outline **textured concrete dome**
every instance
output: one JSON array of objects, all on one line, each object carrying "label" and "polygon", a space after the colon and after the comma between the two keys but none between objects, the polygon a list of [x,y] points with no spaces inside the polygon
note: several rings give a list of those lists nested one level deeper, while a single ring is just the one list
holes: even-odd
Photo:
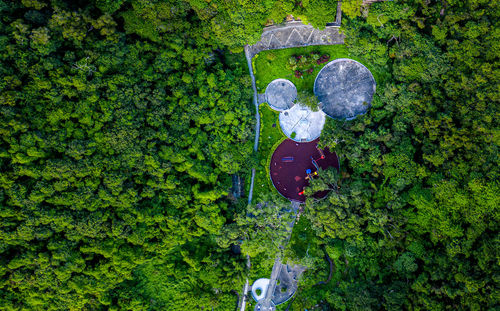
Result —
[{"label": "textured concrete dome", "polygon": [[297,90],[295,86],[291,81],[284,79],[276,79],[269,83],[266,89],[265,94],[267,102],[271,108],[278,111],[282,111],[288,109],[292,107],[297,96]]},{"label": "textured concrete dome", "polygon": [[358,62],[350,59],[335,59],[321,69],[316,78],[314,85],[314,92],[321,104],[321,108],[329,117],[337,119],[353,119],[358,115],[366,113],[370,106],[376,87],[376,83],[371,73],[365,66]]},{"label": "textured concrete dome", "polygon": [[285,111],[282,111],[279,115],[279,124],[284,134],[289,138],[297,142],[307,142],[312,141],[319,137],[322,131],[325,121],[325,114],[322,110],[312,112],[310,108],[298,104]]}]

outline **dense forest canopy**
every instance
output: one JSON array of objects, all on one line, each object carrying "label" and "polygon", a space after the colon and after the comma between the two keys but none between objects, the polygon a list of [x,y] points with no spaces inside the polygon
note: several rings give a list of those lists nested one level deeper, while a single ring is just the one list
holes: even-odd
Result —
[{"label": "dense forest canopy", "polygon": [[[214,237],[232,216],[234,205],[227,201],[231,175],[247,167],[253,140],[253,121],[249,107],[250,89],[246,68],[236,64],[242,58],[226,59],[218,43],[203,35],[198,20],[185,3],[155,3],[135,2],[127,5],[127,10],[113,16],[101,12],[92,6],[77,7],[75,3],[25,1],[2,4],[2,61],[1,150],[1,273],[2,279],[0,305],[8,309],[96,309],[111,306],[118,309],[171,308],[166,302],[180,300],[181,305],[217,305],[219,300],[211,288],[228,292],[241,282],[242,260],[217,246]],[[164,266],[163,277],[179,284],[175,293],[156,303],[141,298],[132,288],[135,279],[133,273],[139,265],[152,262]],[[145,14],[172,26],[161,34],[153,27],[154,34],[133,27],[149,27],[148,23],[129,21]],[[186,298],[178,295],[182,292],[190,293]],[[210,261],[210,267],[201,264]]]},{"label": "dense forest canopy", "polygon": [[[337,1],[108,0],[80,1],[46,0],[0,1],[0,310],[197,310],[201,309],[234,310],[236,297],[231,290],[241,291],[247,274],[245,255],[267,257],[253,268],[268,274],[269,269],[266,247],[275,247],[284,237],[268,228],[284,225],[264,213],[272,213],[271,205],[253,205],[247,210],[245,199],[231,198],[231,174],[246,176],[258,162],[252,151],[255,127],[251,82],[242,48],[259,40],[264,24],[281,22],[289,13],[319,28],[335,19]],[[342,160],[340,174],[329,172],[313,182],[310,189],[333,189],[327,200],[307,202],[301,220],[308,234],[298,234],[285,253],[289,260],[309,266],[292,307],[298,311],[318,304],[325,310],[495,310],[500,299],[499,168],[500,2],[481,0],[411,1],[378,2],[364,7],[361,1],[344,1],[342,27],[349,53],[367,60],[380,73],[371,112],[350,122],[329,121],[321,136],[323,144],[335,150]],[[329,283],[318,285],[314,278],[326,270],[325,253],[334,261],[336,271]],[[268,193],[260,201],[280,203]],[[246,217],[249,210],[258,218]]]}]

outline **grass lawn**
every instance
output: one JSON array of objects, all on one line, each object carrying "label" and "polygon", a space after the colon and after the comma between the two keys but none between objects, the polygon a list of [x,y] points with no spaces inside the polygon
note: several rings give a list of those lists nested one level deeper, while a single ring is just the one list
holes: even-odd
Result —
[{"label": "grass lawn", "polygon": [[258,198],[261,193],[273,192],[278,193],[272,184],[269,175],[269,161],[272,153],[278,144],[286,138],[280,128],[278,117],[279,117],[279,112],[270,109],[268,105],[264,103],[259,106],[259,110],[261,121],[260,133],[259,137],[258,158],[259,164],[256,168],[253,197]]},{"label": "grass lawn", "polygon": [[[306,91],[312,92],[315,79],[320,70],[330,61],[340,58],[348,58],[356,60],[366,66],[372,73],[376,81],[378,86],[382,86],[388,75],[386,69],[373,65],[361,57],[356,56],[349,52],[345,45],[331,45],[327,46],[313,46],[264,51],[256,55],[252,60],[258,93],[264,93],[267,86],[271,81],[280,78],[284,78],[290,80],[297,88],[297,92]],[[259,148],[258,153],[259,165],[256,169],[256,177],[254,187],[254,197],[258,197],[259,194],[268,191],[277,192],[270,181],[267,160],[271,155],[278,143],[286,137],[279,128],[278,113],[270,109],[267,104],[260,105],[261,123],[261,127]],[[288,67],[290,57],[297,55],[310,55],[311,52],[319,52],[319,55],[329,54],[329,61],[315,66],[312,73],[304,72],[301,78],[295,77],[293,70]],[[372,104],[375,105],[378,97],[376,95]],[[328,118],[326,122],[336,122],[335,120]],[[271,126],[276,123],[276,128]]]},{"label": "grass lawn", "polygon": [[257,88],[259,93],[264,93],[267,86],[272,80],[279,78],[284,78],[289,80],[294,83],[297,88],[298,92],[308,90],[312,92],[315,78],[322,67],[329,62],[317,65],[312,73],[306,73],[300,78],[296,78],[293,71],[287,67],[288,62],[290,57],[294,55],[304,55],[316,51],[320,53],[320,55],[327,54],[331,57],[329,61],[339,58],[348,58],[356,60],[366,66],[372,73],[378,84],[384,79],[384,73],[378,71],[366,61],[359,57],[351,55],[345,45],[332,45],[328,46],[313,46],[275,50],[262,51],[253,58],[253,63],[255,74]]}]

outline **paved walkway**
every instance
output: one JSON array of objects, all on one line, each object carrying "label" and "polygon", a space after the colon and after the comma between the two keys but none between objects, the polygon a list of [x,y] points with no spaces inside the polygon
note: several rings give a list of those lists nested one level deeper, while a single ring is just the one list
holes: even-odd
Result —
[{"label": "paved walkway", "polygon": [[253,57],[250,52],[248,44],[246,47],[245,45],[245,55],[247,60],[247,64],[249,69],[249,74],[250,74],[253,92],[253,101],[256,111],[256,132],[254,144],[254,151],[257,152],[259,139],[260,127],[260,116],[258,106],[259,105],[258,100],[258,95],[256,87],[255,79],[253,71],[252,63],[252,59]]},{"label": "paved walkway", "polygon": [[[247,294],[250,290],[250,287],[248,278],[246,278],[246,281],[243,289],[242,298],[240,302],[239,300],[239,305],[237,309],[238,309],[241,311],[245,311],[246,307]],[[250,270],[251,266],[250,256],[247,255],[247,262],[246,264],[247,270]]]},{"label": "paved walkway", "polygon": [[[249,74],[250,74],[253,92],[253,101],[255,109],[256,127],[255,132],[254,149],[255,154],[258,149],[259,138],[260,132],[260,123],[259,104],[258,95],[256,87],[255,78],[253,73],[253,69],[251,60],[252,58],[249,53],[248,46],[245,46],[245,55],[247,60],[247,64],[249,69]],[[251,204],[253,193],[254,182],[255,176],[255,168],[252,168],[252,173],[249,193],[248,198],[248,204]]]},{"label": "paved walkway", "polygon": [[250,188],[248,198],[248,204],[251,204],[253,193],[254,184],[255,174],[255,168],[252,168],[252,172],[250,184]]},{"label": "paved walkway", "polygon": [[265,93],[261,93],[263,94],[258,94],[258,103],[259,105],[263,103],[266,103],[267,101]]}]

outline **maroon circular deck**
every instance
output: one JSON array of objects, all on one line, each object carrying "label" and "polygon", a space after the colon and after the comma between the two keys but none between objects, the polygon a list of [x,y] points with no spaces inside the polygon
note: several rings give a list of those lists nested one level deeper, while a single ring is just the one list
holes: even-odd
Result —
[{"label": "maroon circular deck", "polygon": [[[309,184],[306,172],[309,168],[313,174],[317,170],[311,159],[315,160],[318,166],[322,169],[326,169],[332,167],[339,169],[339,162],[336,153],[331,151],[327,148],[323,150],[324,158],[321,158],[321,154],[317,147],[318,139],[305,143],[298,143],[290,139],[286,139],[277,147],[272,156],[270,167],[270,175],[273,184],[280,194],[293,201],[304,202],[305,198],[304,195],[299,195],[303,188]],[[328,192],[324,192],[315,194],[315,197],[324,197]]]}]

